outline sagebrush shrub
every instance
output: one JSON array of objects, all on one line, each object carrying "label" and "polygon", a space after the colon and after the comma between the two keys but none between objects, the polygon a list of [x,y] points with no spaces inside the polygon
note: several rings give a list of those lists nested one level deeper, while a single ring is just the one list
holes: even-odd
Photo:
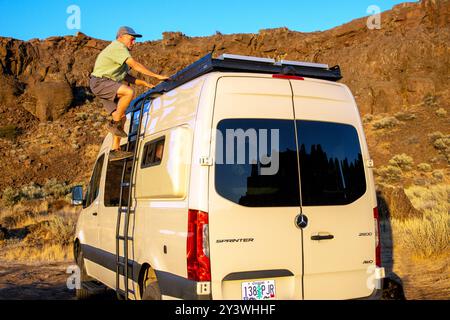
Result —
[{"label": "sagebrush shrub", "polygon": [[432,170],[432,166],[430,164],[426,163],[422,163],[417,166],[417,168],[418,170],[424,172],[431,172]]},{"label": "sagebrush shrub", "polygon": [[408,121],[415,120],[417,118],[415,114],[411,113],[404,112],[400,112],[395,114],[395,118],[401,121]]},{"label": "sagebrush shrub", "polygon": [[399,122],[395,117],[387,117],[373,122],[373,128],[377,130],[386,129],[390,129],[395,127],[400,124],[400,120]]},{"label": "sagebrush shrub", "polygon": [[435,111],[437,112],[435,112],[438,117],[442,117],[443,118],[447,116],[447,111],[445,109],[441,108],[437,110]]},{"label": "sagebrush shrub", "polygon": [[414,164],[413,158],[405,154],[401,154],[399,155],[395,155],[389,162],[390,165],[399,167],[400,168],[404,170],[411,170],[412,168],[413,162]]},{"label": "sagebrush shrub", "polygon": [[386,182],[396,182],[400,180],[402,176],[402,171],[399,167],[395,166],[385,166],[375,170],[375,173],[386,180]]}]

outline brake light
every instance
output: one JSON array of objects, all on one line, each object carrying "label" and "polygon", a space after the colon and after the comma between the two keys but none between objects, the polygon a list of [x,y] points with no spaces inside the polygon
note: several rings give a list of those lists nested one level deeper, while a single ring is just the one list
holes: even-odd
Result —
[{"label": "brake light", "polygon": [[304,78],[303,77],[288,75],[277,74],[273,75],[273,78],[277,79],[281,79],[298,80],[304,80]]},{"label": "brake light", "polygon": [[380,229],[379,212],[377,207],[375,208],[374,209],[374,213],[375,231],[376,251],[376,265],[377,267],[381,267],[381,250],[380,233]]},{"label": "brake light", "polygon": [[188,279],[200,282],[211,281],[210,261],[209,254],[209,241],[208,214],[197,210],[189,210],[188,217],[187,255],[187,267]]}]

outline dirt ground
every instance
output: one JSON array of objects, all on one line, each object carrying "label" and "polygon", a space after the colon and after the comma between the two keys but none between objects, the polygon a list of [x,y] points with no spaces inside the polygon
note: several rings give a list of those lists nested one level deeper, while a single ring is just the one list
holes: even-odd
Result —
[{"label": "dirt ground", "polygon": [[[39,264],[30,265],[20,264],[0,264],[0,300],[76,300],[74,291],[69,290],[65,284],[69,276],[66,272],[67,268],[73,263],[65,263]],[[394,271],[403,287],[403,289],[399,289],[398,285],[385,291],[384,299],[402,299],[402,290],[407,300],[450,300],[450,262],[446,258],[430,261],[424,261],[418,262],[407,256],[396,253],[394,256],[396,260]],[[112,299],[110,294],[107,299]]]},{"label": "dirt ground", "polygon": [[450,262],[449,255],[445,255],[428,260],[420,259],[416,259],[406,252],[399,250],[399,254],[393,254],[396,258],[396,262],[394,266],[394,271],[400,278],[402,282],[405,296],[407,300],[450,300]]},{"label": "dirt ground", "polygon": [[426,259],[424,258],[418,259],[405,249],[399,246],[395,247],[392,244],[393,242],[389,225],[384,224],[381,229],[382,233],[381,239],[382,251],[382,265],[385,267],[386,273],[390,283],[385,283],[385,290],[383,294],[383,299],[429,300],[450,300],[450,252],[446,252],[441,255]]},{"label": "dirt ground", "polygon": [[0,263],[0,300],[75,300],[75,292],[68,289],[66,283],[69,276],[66,272],[67,268],[73,263],[65,263],[39,264],[30,265],[18,264],[8,264]]}]

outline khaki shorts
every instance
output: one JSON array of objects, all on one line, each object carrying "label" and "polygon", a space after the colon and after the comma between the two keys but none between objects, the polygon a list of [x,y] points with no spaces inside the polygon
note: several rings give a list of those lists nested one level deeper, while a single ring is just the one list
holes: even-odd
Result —
[{"label": "khaki shorts", "polygon": [[92,76],[90,79],[90,89],[97,97],[101,99],[104,106],[110,115],[117,109],[117,104],[118,100],[117,93],[119,89],[122,85],[122,83],[114,81],[110,79],[104,78],[99,78]]}]

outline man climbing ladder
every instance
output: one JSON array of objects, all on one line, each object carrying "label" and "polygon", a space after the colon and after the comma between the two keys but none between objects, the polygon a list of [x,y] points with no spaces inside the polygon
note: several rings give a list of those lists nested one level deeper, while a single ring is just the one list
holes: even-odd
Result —
[{"label": "man climbing ladder", "polygon": [[93,93],[102,100],[106,110],[111,114],[113,119],[108,125],[108,131],[114,135],[112,150],[110,154],[110,161],[116,161],[125,159],[133,156],[133,153],[120,150],[120,139],[128,136],[123,129],[126,111],[134,95],[134,90],[128,85],[121,82],[125,82],[150,88],[155,87],[143,80],[137,79],[129,74],[130,68],[142,74],[161,80],[167,80],[168,77],[156,74],[152,72],[143,65],[132,58],[130,52],[133,48],[137,37],[141,39],[142,35],[136,33],[132,28],[123,26],[119,30],[115,40],[101,52],[97,58],[90,80],[90,87]]}]

